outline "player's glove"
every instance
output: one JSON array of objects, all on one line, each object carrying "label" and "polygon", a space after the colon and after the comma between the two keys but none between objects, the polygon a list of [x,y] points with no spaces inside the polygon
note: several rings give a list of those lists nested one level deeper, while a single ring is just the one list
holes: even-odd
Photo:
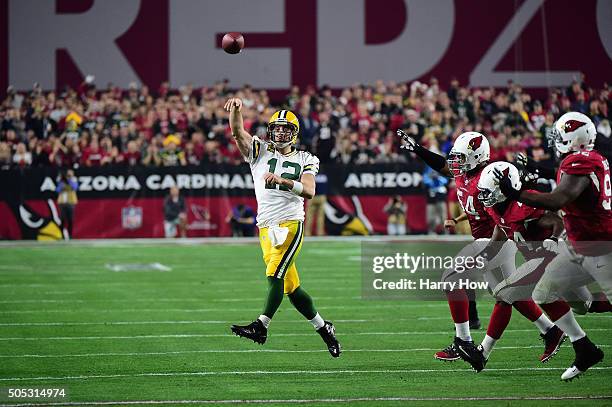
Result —
[{"label": "player's glove", "polygon": [[416,152],[415,151],[419,145],[415,140],[402,130],[398,129],[396,133],[401,138],[404,143],[401,144],[400,148],[405,149],[412,152]]},{"label": "player's glove", "polygon": [[537,169],[534,171],[529,168],[528,163],[528,156],[524,153],[521,152],[516,154],[514,164],[519,170],[522,183],[525,184],[533,183],[539,179],[540,177],[539,173]]},{"label": "player's glove", "polygon": [[551,252],[555,253],[559,253],[558,240],[558,238],[551,236],[543,241],[542,244],[542,249]]},{"label": "player's glove", "polygon": [[519,200],[521,191],[514,188],[508,175],[504,175],[502,172],[495,168],[493,173],[495,177],[499,184],[500,189],[503,195],[510,199],[515,201]]},{"label": "player's glove", "polygon": [[533,173],[533,172],[522,171],[521,174],[521,180],[523,184],[527,184],[536,182],[540,177],[538,173],[537,172]]},{"label": "player's glove", "polygon": [[526,154],[522,152],[519,152],[515,157],[515,164],[518,169],[525,169],[527,166],[528,162],[528,158]]},{"label": "player's glove", "polygon": [[418,144],[415,140],[402,130],[398,129],[396,133],[401,138],[403,142],[400,148],[407,150],[414,153],[424,161],[429,166],[433,169],[437,171],[441,171],[446,165],[446,158],[436,153],[432,152]]}]

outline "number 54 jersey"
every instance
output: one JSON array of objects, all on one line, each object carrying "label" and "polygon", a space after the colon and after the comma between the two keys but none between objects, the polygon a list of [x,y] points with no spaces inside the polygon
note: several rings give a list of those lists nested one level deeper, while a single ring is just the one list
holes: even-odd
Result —
[{"label": "number 54 jersey", "polygon": [[302,174],[311,174],[315,177],[319,170],[319,159],[310,153],[293,149],[286,156],[277,151],[272,144],[264,141],[254,136],[248,158],[253,178],[258,206],[257,213],[257,226],[261,228],[279,224],[285,221],[294,220],[304,221],[304,198],[294,194],[287,188],[283,186],[265,184],[264,176],[268,171],[283,178],[297,181],[301,179]]}]

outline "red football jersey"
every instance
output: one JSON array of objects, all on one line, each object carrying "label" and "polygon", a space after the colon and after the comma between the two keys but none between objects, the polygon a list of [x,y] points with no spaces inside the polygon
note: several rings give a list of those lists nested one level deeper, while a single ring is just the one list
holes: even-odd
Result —
[{"label": "red football jersey", "polygon": [[491,238],[495,225],[494,220],[490,217],[485,208],[478,198],[479,191],[477,187],[480,176],[482,172],[482,168],[469,178],[466,174],[454,177],[457,191],[456,191],[458,200],[462,208],[466,214],[471,228],[471,232],[474,239],[487,238]]},{"label": "red football jersey", "polygon": [[568,237],[577,251],[582,254],[588,255],[598,254],[591,251],[588,244],[576,245],[575,242],[584,241],[612,241],[612,188],[609,164],[607,160],[596,151],[579,151],[566,156],[562,161],[557,174],[557,183],[560,183],[563,174],[582,176],[588,176],[590,180],[590,187],[586,188],[577,199],[562,208],[564,214],[563,218]]},{"label": "red football jersey", "polygon": [[[535,208],[516,201],[511,201],[503,214],[498,213],[494,208],[486,208],[489,214],[496,224],[506,235],[511,240],[515,241],[522,254],[528,259],[534,257],[535,250],[541,246],[535,242],[540,242],[551,236],[552,229],[538,227],[537,222],[545,213],[545,209]],[[531,192],[537,193],[537,191],[528,190]]]}]

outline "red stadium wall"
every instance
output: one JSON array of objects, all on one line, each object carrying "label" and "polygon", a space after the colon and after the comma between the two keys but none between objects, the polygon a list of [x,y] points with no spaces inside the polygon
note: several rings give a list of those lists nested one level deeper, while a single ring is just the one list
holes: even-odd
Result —
[{"label": "red stadium wall", "polygon": [[[121,238],[157,238],[164,237],[163,218],[163,198],[142,198],[140,199],[85,199],[80,201],[75,210],[73,238],[82,239]],[[186,199],[188,226],[187,237],[207,237],[232,236],[229,224],[224,220],[233,207],[241,203],[257,208],[255,198],[220,197],[202,198],[191,197]],[[387,226],[387,216],[381,209],[388,200],[389,196],[362,196],[358,198],[365,218],[370,223],[375,234],[386,234]],[[421,233],[427,231],[426,216],[426,198],[422,196],[402,196],[408,206],[409,216],[406,223],[410,231]],[[0,219],[4,219],[0,225],[0,240],[18,240],[24,238],[20,229],[19,222],[14,213],[5,203],[0,202]],[[123,210],[130,207],[142,209],[138,225],[134,228],[125,227],[123,219]],[[43,216],[52,216],[45,200],[27,201],[27,204]],[[351,196],[334,196],[329,198],[332,202],[339,203],[351,199]]]},{"label": "red stadium wall", "polygon": [[[282,0],[240,0],[229,2],[149,0],[88,0],[0,0],[0,92],[11,83],[19,89],[29,89],[36,80],[46,89],[79,84],[85,74],[95,74],[98,86],[105,86],[109,81],[124,88],[131,81],[143,82],[155,89],[166,79],[175,87],[192,81],[195,85],[207,85],[227,77],[236,85],[250,83],[256,87],[283,91],[293,84],[301,86],[330,84],[333,88],[341,88],[356,82],[371,82],[377,79],[401,81],[438,77],[446,85],[454,76],[464,84],[476,86],[504,86],[510,78],[528,87],[565,86],[582,70],[589,84],[600,87],[612,71],[612,2],[592,0],[526,0],[522,1],[448,0],[429,2],[385,1],[383,7],[375,0],[296,1]],[[218,48],[222,32],[239,30],[245,34],[247,48],[235,57],[225,54]]]}]

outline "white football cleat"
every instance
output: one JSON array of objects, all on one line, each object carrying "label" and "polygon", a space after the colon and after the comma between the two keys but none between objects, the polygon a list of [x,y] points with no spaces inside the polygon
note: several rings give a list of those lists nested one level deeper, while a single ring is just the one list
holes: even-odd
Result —
[{"label": "white football cleat", "polygon": [[561,380],[566,381],[570,381],[572,380],[584,372],[580,370],[575,366],[572,366],[566,370],[561,376]]},{"label": "white football cleat", "polygon": [[576,354],[576,357],[572,366],[565,371],[561,376],[561,380],[565,381],[569,381],[577,377],[596,364],[602,361],[604,357],[604,353],[594,344],[586,336],[572,343],[574,349]]}]

